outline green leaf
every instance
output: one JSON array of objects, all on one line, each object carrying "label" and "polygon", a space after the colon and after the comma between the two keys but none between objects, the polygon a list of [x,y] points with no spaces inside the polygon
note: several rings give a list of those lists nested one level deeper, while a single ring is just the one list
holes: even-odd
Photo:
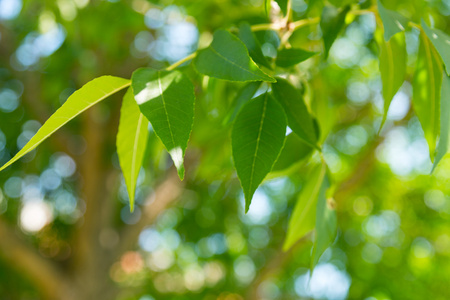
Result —
[{"label": "green leaf", "polygon": [[436,152],[436,155],[432,171],[433,172],[439,162],[444,156],[448,152],[450,140],[450,78],[443,72],[443,79],[441,88],[440,109],[440,136],[439,141]]},{"label": "green leaf", "polygon": [[271,173],[282,171],[296,166],[298,162],[300,162],[310,155],[313,149],[310,145],[307,144],[294,133],[290,133],[286,138],[284,146],[275,164],[272,169]]},{"label": "green leaf", "polygon": [[428,27],[426,23],[422,20],[421,24],[424,31],[432,43],[442,59],[444,63],[446,69],[447,75],[450,75],[450,36],[449,36],[440,30],[436,29],[432,29]]},{"label": "green leaf", "polygon": [[20,158],[34,149],[52,134],[64,125],[84,111],[113,94],[131,85],[129,80],[117,77],[109,76],[103,76],[90,81],[81,88],[73,93],[61,107],[51,116],[31,139],[13,158],[0,168],[0,172]]},{"label": "green leaf", "polygon": [[179,71],[160,71],[148,68],[142,68],[135,71],[132,76],[132,86],[136,101],[141,111],[144,115],[151,123],[155,134],[159,137],[169,153],[177,169],[180,179],[184,179],[184,157],[193,124],[195,98],[193,85],[189,79]]},{"label": "green leaf", "polygon": [[232,151],[235,167],[245,195],[245,211],[247,212],[249,208],[253,194],[259,185],[271,170],[280,153],[284,143],[287,123],[283,108],[272,97],[268,92],[256,98],[251,100],[245,104],[236,119],[232,131]]},{"label": "green leaf", "polygon": [[249,24],[247,23],[242,23],[239,27],[239,32],[238,36],[240,40],[244,43],[248,50],[251,57],[255,62],[268,68],[272,69],[271,65],[267,59],[264,55],[261,49],[261,46],[253,33]]},{"label": "green leaf", "polygon": [[304,186],[302,189],[289,221],[286,238],[283,246],[283,250],[286,251],[290,248],[300,239],[309,232],[313,230],[316,224],[316,214],[319,195],[325,195],[326,185],[324,185],[324,180],[326,173],[326,165],[323,163],[312,169]]},{"label": "green leaf", "polygon": [[435,153],[436,142],[439,131],[439,120],[440,94],[442,78],[442,66],[439,58],[431,43],[425,34],[421,31],[420,38],[420,42],[416,68],[413,80],[413,105],[420,122],[429,147],[430,156],[432,161]]},{"label": "green leaf", "polygon": [[285,14],[286,16],[287,10],[288,0],[275,0],[280,8],[284,16]]},{"label": "green leaf", "polygon": [[326,249],[332,244],[335,239],[337,231],[337,217],[335,209],[331,206],[335,203],[333,199],[327,199],[326,192],[329,186],[329,181],[326,175],[325,177],[318,197],[316,213],[315,230],[315,238],[313,251],[312,256],[312,262],[311,269],[313,269]]},{"label": "green leaf", "polygon": [[265,12],[266,16],[269,17],[271,8],[271,0],[264,0],[264,4]]},{"label": "green leaf", "polygon": [[384,110],[382,122],[380,128],[382,128],[386,120],[388,111],[391,101],[402,85],[405,79],[406,73],[407,56],[406,49],[405,36],[403,33],[396,35],[387,42],[381,39],[380,43],[381,51],[380,50],[379,67],[382,81],[384,104]]},{"label": "green leaf", "polygon": [[377,0],[378,7],[378,11],[383,24],[384,30],[384,37],[385,41],[389,41],[396,33],[400,32],[405,31],[405,29],[408,25],[409,20],[405,17],[398,13],[394,11],[386,9],[383,5],[380,0]]},{"label": "green leaf", "polygon": [[317,138],[312,118],[305,104],[302,96],[299,91],[286,80],[282,78],[277,78],[277,82],[272,85],[272,90],[275,98],[283,107],[287,117],[289,126],[295,134],[296,134],[308,144],[318,149],[317,142]]},{"label": "green leaf", "polygon": [[142,113],[140,112],[139,107],[134,99],[133,93],[131,88],[129,88],[123,99],[120,115],[120,118],[118,132],[116,140],[116,144],[119,161],[123,174],[127,188],[130,202],[130,208],[132,212],[134,209],[134,203],[136,183],[143,160],[147,143],[148,133],[148,121]]},{"label": "green leaf", "polygon": [[234,121],[235,118],[242,107],[243,105],[253,97],[261,85],[261,83],[259,82],[249,82],[251,83],[247,83],[244,87],[242,87],[237,96],[234,102],[234,108],[224,119],[223,124],[229,124]]},{"label": "green leaf", "polygon": [[224,30],[217,30],[214,34],[212,43],[209,47],[199,51],[194,61],[194,65],[199,73],[212,77],[232,81],[262,81],[275,82],[275,79],[261,71],[251,59],[245,46],[238,38],[229,32]]},{"label": "green leaf", "polygon": [[287,68],[295,65],[306,60],[307,59],[319,53],[315,52],[312,52],[301,49],[294,48],[290,48],[288,49],[284,48],[278,52],[276,60],[276,65],[285,68]]},{"label": "green leaf", "polygon": [[322,32],[322,36],[324,41],[324,55],[325,59],[328,57],[329,51],[332,45],[336,39],[339,33],[345,24],[345,18],[350,9],[350,6],[346,6],[340,10],[333,6],[324,6],[321,17],[320,26]]}]

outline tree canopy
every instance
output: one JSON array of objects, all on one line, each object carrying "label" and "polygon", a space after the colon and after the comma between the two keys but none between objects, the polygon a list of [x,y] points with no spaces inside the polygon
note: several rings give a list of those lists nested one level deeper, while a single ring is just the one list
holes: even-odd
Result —
[{"label": "tree canopy", "polygon": [[447,299],[450,264],[450,160],[448,155],[450,124],[450,5],[448,1],[312,0],[215,0],[201,1],[179,0],[70,0],[44,1],[0,0],[0,295],[6,299],[424,299]]}]

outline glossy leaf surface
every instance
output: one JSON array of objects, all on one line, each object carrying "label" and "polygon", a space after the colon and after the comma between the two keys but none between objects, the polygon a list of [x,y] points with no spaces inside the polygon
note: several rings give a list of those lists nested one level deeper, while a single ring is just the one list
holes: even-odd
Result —
[{"label": "glossy leaf surface", "polygon": [[254,61],[255,62],[268,68],[272,70],[272,68],[269,62],[262,52],[260,43],[256,38],[251,29],[250,25],[247,23],[242,23],[239,27],[239,32],[238,36],[243,43],[244,43],[248,50],[249,54]]},{"label": "glossy leaf surface", "polygon": [[81,88],[73,93],[67,100],[44,124],[23,148],[10,160],[0,168],[0,171],[9,166],[20,158],[34,149],[52,134],[71,120],[89,108],[113,94],[129,86],[130,82],[129,80],[117,77],[109,76],[103,76],[90,81]]},{"label": "glossy leaf surface", "polygon": [[443,61],[446,69],[447,75],[450,75],[450,36],[438,29],[433,29],[427,26],[427,25],[422,19],[422,27],[425,33],[439,54]]},{"label": "glossy leaf surface", "polygon": [[319,197],[319,195],[325,195],[326,186],[324,184],[324,180],[326,173],[326,168],[325,164],[320,164],[312,169],[308,180],[300,192],[300,194],[290,218],[287,233],[283,248],[286,252],[290,248],[300,239],[315,228],[316,224],[317,205]]},{"label": "glossy leaf surface", "polygon": [[350,9],[350,6],[346,6],[341,9],[339,9],[333,6],[324,6],[321,17],[320,26],[324,43],[324,57],[327,58],[329,53],[330,48],[336,39],[339,33],[345,24],[345,19],[346,15]]},{"label": "glossy leaf surface", "polygon": [[245,212],[249,209],[253,194],[259,185],[271,170],[279,155],[284,143],[287,123],[283,108],[270,94],[266,93],[246,103],[236,118],[232,131],[232,153],[236,170],[244,192],[245,198]]},{"label": "glossy leaf surface", "polygon": [[141,111],[144,115],[151,123],[154,131],[164,144],[172,159],[177,170],[180,178],[184,179],[184,157],[193,124],[194,110],[194,88],[190,80],[179,71],[159,71],[148,68],[143,68],[135,71],[132,76],[132,86],[136,102],[137,102]]},{"label": "glossy leaf surface", "polygon": [[378,10],[381,19],[383,24],[384,30],[384,37],[385,41],[389,41],[396,33],[400,32],[405,31],[405,29],[408,25],[408,19],[400,14],[394,11],[386,9],[383,5],[380,0],[377,0]]},{"label": "glossy leaf surface", "polygon": [[402,33],[394,36],[387,42],[381,39],[380,43],[381,51],[380,50],[379,66],[381,75],[384,103],[384,109],[382,123],[380,127],[381,129],[386,119],[388,110],[393,98],[402,85],[405,79],[406,73],[407,55],[406,50],[405,35]]},{"label": "glossy leaf surface", "polygon": [[286,80],[282,78],[277,78],[277,83],[272,84],[272,90],[275,98],[283,107],[287,117],[289,126],[293,131],[295,133],[307,143],[312,146],[317,147],[317,138],[312,118],[305,104],[302,96],[299,91]]},{"label": "glossy leaf surface", "polygon": [[123,99],[122,105],[120,113],[120,118],[116,144],[119,161],[123,174],[127,188],[130,204],[131,212],[134,208],[135,189],[137,180],[144,156],[147,143],[148,133],[148,121],[140,111],[136,102],[131,88],[129,88]]},{"label": "glossy leaf surface", "polygon": [[262,81],[275,82],[275,79],[261,71],[249,56],[247,49],[243,43],[235,36],[229,32],[224,30],[217,30],[214,34],[211,45],[205,49],[199,51],[194,61],[194,65],[199,73],[212,77],[225,80],[234,81]]},{"label": "glossy leaf surface", "polygon": [[413,80],[413,101],[414,109],[418,117],[428,144],[430,155],[432,162],[435,154],[436,141],[439,134],[440,96],[442,77],[442,66],[438,55],[426,35],[422,32],[420,35],[420,42],[416,68]]}]

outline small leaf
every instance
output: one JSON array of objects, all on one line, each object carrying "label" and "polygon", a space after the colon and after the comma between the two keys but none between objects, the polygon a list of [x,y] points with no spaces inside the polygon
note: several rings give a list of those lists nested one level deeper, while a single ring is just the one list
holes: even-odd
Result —
[{"label": "small leaf", "polygon": [[320,26],[322,32],[322,36],[324,41],[324,55],[325,59],[328,57],[329,51],[332,45],[336,39],[339,33],[345,24],[345,18],[351,7],[347,5],[340,10],[333,6],[324,6],[321,17]]},{"label": "small leaf", "polygon": [[290,248],[307,233],[313,230],[316,224],[316,215],[318,200],[319,196],[324,195],[327,187],[324,183],[324,179],[326,174],[326,165],[323,163],[315,167],[311,172],[304,186],[301,191],[293,212],[290,218],[285,241],[283,246],[283,250],[286,251]]},{"label": "small leaf", "polygon": [[436,141],[439,133],[439,120],[440,94],[442,78],[442,69],[440,60],[431,43],[425,34],[421,31],[420,36],[419,53],[418,51],[416,70],[413,79],[413,105],[420,122],[429,147],[430,157],[432,161],[435,154]]},{"label": "small leaf", "polygon": [[190,80],[179,71],[160,71],[148,68],[142,68],[135,71],[132,76],[132,86],[136,101],[141,111],[144,115],[151,123],[155,133],[159,137],[169,153],[177,169],[180,179],[184,179],[184,157],[193,124],[194,110],[194,88]]},{"label": "small leaf", "polygon": [[284,146],[278,158],[271,171],[272,172],[279,172],[296,166],[298,162],[300,162],[310,155],[313,149],[310,145],[307,144],[294,133],[290,133],[286,138]]},{"label": "small leaf", "polygon": [[73,93],[61,107],[51,116],[31,139],[13,158],[0,168],[0,172],[20,158],[34,149],[52,134],[71,120],[89,108],[113,94],[129,86],[130,82],[129,80],[117,77],[109,76],[103,76],[90,81],[81,88]]},{"label": "small leaf", "polygon": [[248,211],[254,192],[266,176],[271,170],[279,155],[284,144],[286,128],[286,117],[282,108],[278,102],[274,100],[270,94],[266,93],[256,98],[251,100],[244,105],[237,117],[232,130],[232,150],[235,167],[245,195],[245,211]]},{"label": "small leaf", "polygon": [[384,37],[385,41],[389,41],[396,33],[400,32],[405,31],[405,29],[408,25],[408,19],[400,14],[394,11],[386,9],[383,5],[380,0],[377,0],[378,7],[378,11],[383,24],[384,30]]},{"label": "small leaf", "polygon": [[240,110],[245,103],[251,99],[252,99],[255,94],[261,85],[261,83],[259,82],[249,82],[251,83],[247,83],[244,87],[242,87],[237,96],[234,102],[234,108],[226,117],[223,122],[223,125],[232,123]]},{"label": "small leaf", "polygon": [[234,81],[262,81],[275,82],[275,79],[266,74],[258,68],[256,64],[252,61],[244,44],[235,36],[229,32],[224,30],[217,30],[214,34],[212,44],[207,48],[199,51],[194,61],[194,65],[199,73],[212,77],[225,80]]},{"label": "small leaf", "polygon": [[313,251],[312,256],[312,262],[311,269],[313,269],[318,262],[321,256],[328,247],[332,244],[335,239],[337,231],[337,217],[336,212],[333,206],[335,201],[332,199],[327,199],[326,195],[326,191],[329,186],[329,182],[327,176],[325,176],[318,198],[316,213],[315,230],[315,238]]},{"label": "small leaf", "polygon": [[287,68],[295,65],[306,60],[311,57],[319,53],[315,52],[312,52],[301,49],[291,48],[288,49],[284,48],[278,52],[276,60],[276,65],[285,68]]},{"label": "small leaf", "polygon": [[440,135],[439,142],[437,147],[435,160],[433,166],[432,173],[444,155],[448,152],[450,140],[450,78],[443,72],[443,79],[441,88],[440,109]]},{"label": "small leaf", "polygon": [[449,36],[440,30],[436,29],[432,29],[428,27],[426,23],[422,19],[422,27],[425,33],[428,37],[434,46],[436,50],[439,54],[443,61],[446,69],[447,75],[450,75],[450,36]]},{"label": "small leaf", "polygon": [[283,107],[287,117],[289,126],[295,134],[296,134],[307,143],[317,149],[317,138],[312,118],[307,109],[302,96],[299,91],[286,80],[282,78],[277,78],[277,82],[272,85],[272,90],[275,98]]},{"label": "small leaf", "polygon": [[255,62],[268,68],[272,69],[271,65],[267,59],[264,55],[261,49],[261,46],[253,33],[249,24],[247,23],[242,23],[239,27],[239,32],[238,36],[240,40],[244,43],[248,50],[249,54],[254,61]]},{"label": "small leaf", "polygon": [[116,140],[116,144],[119,161],[123,174],[127,188],[130,202],[130,208],[132,212],[134,209],[134,203],[136,183],[143,160],[147,143],[148,133],[148,121],[142,113],[140,112],[139,107],[134,99],[133,93],[131,88],[129,88],[123,99],[120,115],[120,118],[118,132]]},{"label": "small leaf", "polygon": [[380,41],[380,46],[381,48],[379,62],[383,91],[384,105],[384,110],[382,122],[380,128],[382,128],[386,120],[388,111],[391,101],[402,85],[405,79],[407,58],[405,38],[404,33],[396,35],[387,42],[383,40]]}]

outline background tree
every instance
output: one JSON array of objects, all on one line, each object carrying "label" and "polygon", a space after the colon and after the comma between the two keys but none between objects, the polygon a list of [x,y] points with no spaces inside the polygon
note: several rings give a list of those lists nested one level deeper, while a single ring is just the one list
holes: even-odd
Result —
[{"label": "background tree", "polygon": [[[114,91],[123,90],[87,110],[0,174],[0,295],[5,299],[288,299],[296,298],[337,299],[447,299],[448,293],[450,242],[448,219],[450,213],[447,147],[449,86],[448,79],[448,18],[450,7],[446,1],[288,1],[98,1],[78,0],[42,1],[0,0],[0,165],[6,163],[25,146],[57,108],[65,106],[67,119],[85,109],[67,110],[73,102],[83,106],[88,98],[99,99]],[[183,110],[177,113],[169,107],[166,120],[194,118],[189,142],[185,150],[187,125],[176,123],[172,130],[164,135],[165,126],[146,91],[147,83],[165,95],[182,94]],[[129,157],[127,145],[137,141],[142,154]],[[131,138],[125,133],[147,127],[147,118],[153,125]],[[80,89],[85,83],[104,74],[133,80],[101,77]],[[130,213],[134,184],[137,180],[134,211]],[[177,109],[177,96],[165,98]],[[248,151],[246,140],[259,151]],[[185,151],[184,172],[180,161]],[[311,277],[311,263],[316,265]]]}]

